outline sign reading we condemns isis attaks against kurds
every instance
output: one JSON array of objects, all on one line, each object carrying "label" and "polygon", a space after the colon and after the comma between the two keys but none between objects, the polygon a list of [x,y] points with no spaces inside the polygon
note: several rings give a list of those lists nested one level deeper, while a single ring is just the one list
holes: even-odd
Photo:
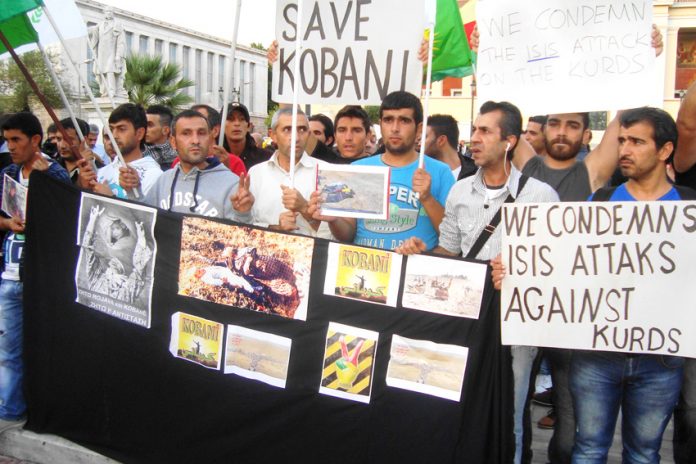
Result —
[{"label": "sign reading we condemns isis attaks against kurds", "polygon": [[480,36],[478,55],[477,85],[479,100],[512,101],[526,114],[541,114],[622,109],[646,105],[659,106],[661,87],[656,80],[655,51],[651,46],[652,2],[648,0],[480,0],[477,4],[477,23]]},{"label": "sign reading we condemns isis attaks against kurds", "polygon": [[299,103],[380,104],[383,98],[392,91],[403,90],[419,95],[422,81],[422,64],[417,57],[424,30],[425,0],[409,0],[407,8],[402,0],[307,0],[303,2],[302,23],[298,26],[298,1],[280,0],[277,7],[276,36],[279,45],[277,61],[273,65],[273,100],[282,103],[292,103],[296,53],[295,48],[298,31],[302,41],[302,48],[299,54],[300,63],[298,97]]},{"label": "sign reading we condemns isis attaks against kurds", "polygon": [[696,358],[696,202],[666,201],[662,202],[605,202],[526,204],[505,206],[501,223],[503,237],[502,258],[507,270],[501,293],[501,319],[503,344],[577,349],[675,355]]}]

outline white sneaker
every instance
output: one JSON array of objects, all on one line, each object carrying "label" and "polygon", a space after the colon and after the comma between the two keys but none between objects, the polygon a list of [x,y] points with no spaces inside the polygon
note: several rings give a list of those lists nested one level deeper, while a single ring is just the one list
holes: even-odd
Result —
[{"label": "white sneaker", "polygon": [[8,430],[21,427],[25,424],[26,420],[25,419],[15,420],[9,420],[1,419],[0,417],[0,434]]}]

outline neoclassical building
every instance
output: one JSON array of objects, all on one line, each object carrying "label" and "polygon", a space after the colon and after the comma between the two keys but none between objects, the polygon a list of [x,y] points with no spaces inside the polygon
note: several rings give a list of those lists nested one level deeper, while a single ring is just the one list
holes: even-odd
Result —
[{"label": "neoclassical building", "polygon": [[[165,61],[181,66],[183,76],[193,81],[195,85],[186,90],[196,103],[204,103],[220,109],[223,101],[223,86],[232,82],[229,69],[230,41],[113,7],[115,20],[123,25],[125,33],[127,53],[154,55],[162,56]],[[257,129],[265,131],[264,120],[267,115],[267,87],[268,81],[266,53],[238,43],[234,66],[234,86],[228,89],[228,100],[236,99],[248,107],[252,121]],[[95,81],[91,63],[92,52],[85,37],[69,41],[68,45],[71,55],[78,65],[80,76],[70,75],[73,98],[83,102],[83,110],[90,115],[87,96],[81,91],[79,81]],[[93,0],[76,0],[76,4],[88,26],[99,24],[104,18],[103,10],[105,5]],[[66,66],[66,73],[71,68]]]}]

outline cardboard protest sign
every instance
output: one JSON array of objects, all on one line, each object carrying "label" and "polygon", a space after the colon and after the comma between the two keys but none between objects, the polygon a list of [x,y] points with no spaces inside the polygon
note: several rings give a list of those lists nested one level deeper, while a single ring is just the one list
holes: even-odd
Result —
[{"label": "cardboard protest sign", "polygon": [[277,7],[276,37],[279,44],[278,59],[273,65],[273,100],[282,103],[292,103],[294,77],[295,43],[299,28],[302,42],[300,57],[299,101],[303,103],[363,104],[379,104],[388,93],[398,90],[405,90],[417,95],[421,93],[422,65],[417,56],[424,30],[424,0],[410,0],[407,9],[401,0],[383,0],[376,2],[353,0],[339,2],[314,0],[303,2],[302,24],[297,24],[298,10],[297,1],[280,0]]},{"label": "cardboard protest sign", "polygon": [[540,346],[589,350],[676,355],[696,358],[696,313],[693,308],[696,297],[692,283],[696,278],[696,267],[692,264],[696,251],[696,202],[665,201],[661,202],[602,202],[506,205],[502,216],[503,237],[502,258],[507,270],[502,289],[501,302],[502,339],[504,344]]},{"label": "cardboard protest sign", "polygon": [[477,86],[480,102],[489,100],[514,102],[524,113],[533,114],[610,110],[636,107],[646,105],[659,106],[659,94],[655,71],[655,53],[651,45],[652,3],[646,0],[606,0],[602,1],[572,0],[543,0],[532,2],[522,2],[511,0],[490,1],[478,1],[477,22],[480,34],[480,43],[478,55]]}]

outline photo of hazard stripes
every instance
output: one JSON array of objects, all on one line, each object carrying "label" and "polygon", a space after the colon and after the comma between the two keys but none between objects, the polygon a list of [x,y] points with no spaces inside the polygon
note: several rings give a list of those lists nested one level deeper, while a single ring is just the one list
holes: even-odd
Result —
[{"label": "photo of hazard stripes", "polygon": [[331,322],[327,331],[322,376],[319,391],[323,394],[366,403],[370,402],[371,391],[374,374],[374,362],[379,334],[376,332]]}]

